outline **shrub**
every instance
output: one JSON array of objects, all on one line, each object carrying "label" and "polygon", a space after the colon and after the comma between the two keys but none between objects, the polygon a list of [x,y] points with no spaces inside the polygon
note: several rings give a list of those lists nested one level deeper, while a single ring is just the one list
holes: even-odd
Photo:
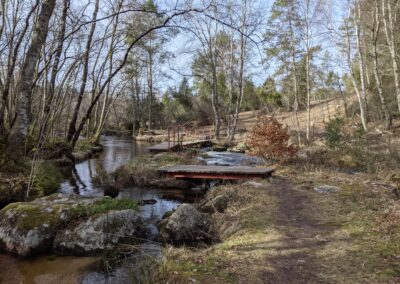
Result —
[{"label": "shrub", "polygon": [[33,183],[33,189],[37,196],[44,196],[49,195],[57,191],[60,185],[61,179],[61,175],[58,170],[55,166],[48,162],[41,162],[37,167],[37,168]]},{"label": "shrub", "polygon": [[336,117],[325,124],[325,137],[327,144],[330,148],[336,148],[340,146],[343,142],[344,135],[343,134],[344,121],[343,118],[337,117]]},{"label": "shrub", "polygon": [[298,150],[298,147],[294,145],[289,145],[289,139],[290,137],[287,126],[285,127],[272,116],[258,116],[256,124],[248,138],[246,143],[249,147],[252,155],[260,156],[269,160],[275,160],[281,162],[287,161],[293,158],[296,154]]}]

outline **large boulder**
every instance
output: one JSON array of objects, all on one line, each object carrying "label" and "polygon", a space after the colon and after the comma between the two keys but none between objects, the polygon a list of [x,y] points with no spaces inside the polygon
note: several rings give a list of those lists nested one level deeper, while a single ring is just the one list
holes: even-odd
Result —
[{"label": "large boulder", "polygon": [[104,250],[112,249],[117,244],[128,237],[130,241],[138,241],[133,237],[138,237],[143,238],[146,230],[142,219],[134,210],[128,209],[129,210],[110,211],[106,213],[98,214],[94,215],[83,221],[71,222],[65,229],[57,231],[53,246],[53,251],[59,255],[92,255]]},{"label": "large boulder", "polygon": [[209,214],[201,213],[191,205],[187,204],[181,204],[171,216],[163,220],[159,223],[160,237],[162,241],[178,244],[199,242],[201,241],[206,242],[213,239],[212,224],[212,220]]},{"label": "large boulder", "polygon": [[96,201],[95,199],[82,198],[78,196],[59,194],[53,194],[53,195],[35,200],[31,202],[20,202],[10,204],[0,211],[0,248],[8,252],[14,253],[21,256],[28,256],[49,250],[51,248],[56,232],[73,218],[72,210],[77,206],[88,206]]},{"label": "large boulder", "polygon": [[[22,202],[10,204],[0,211],[0,249],[25,257],[44,252],[49,251],[54,247],[55,252],[61,254],[81,255],[90,254],[104,249],[108,249],[126,237],[142,236],[144,232],[143,220],[136,214],[133,206],[122,199],[120,204],[113,204],[119,202],[108,197],[90,198],[74,195],[59,194],[55,194],[29,202]],[[117,208],[122,210],[112,210]]]}]

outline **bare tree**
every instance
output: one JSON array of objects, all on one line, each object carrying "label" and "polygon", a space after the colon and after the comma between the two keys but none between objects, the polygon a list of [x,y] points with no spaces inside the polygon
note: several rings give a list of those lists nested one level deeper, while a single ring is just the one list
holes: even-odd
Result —
[{"label": "bare tree", "polygon": [[397,43],[395,35],[395,29],[396,7],[399,2],[390,0],[381,0],[382,6],[382,17],[385,34],[390,54],[394,79],[398,109],[400,112],[400,71],[398,66],[397,49]]},{"label": "bare tree", "polygon": [[83,70],[79,92],[78,96],[78,100],[75,107],[69,127],[67,139],[68,142],[72,142],[74,136],[76,132],[76,125],[82,101],[84,95],[87,82],[88,73],[89,65],[89,61],[93,37],[96,27],[98,11],[99,11],[99,0],[96,0],[92,18],[92,24],[88,36],[83,56]]},{"label": "bare tree", "polygon": [[374,71],[374,75],[376,83],[376,87],[381,104],[382,111],[384,115],[384,129],[389,129],[392,125],[391,115],[383,93],[383,89],[381,77],[381,73],[379,68],[379,64],[378,41],[381,24],[379,13],[379,5],[376,1],[373,10],[373,16],[374,20],[373,25],[371,31],[371,36],[373,53]]},{"label": "bare tree", "polygon": [[31,108],[32,88],[32,84],[34,80],[35,68],[40,55],[40,51],[46,40],[48,32],[48,25],[55,7],[55,0],[44,0],[41,5],[41,9],[35,26],[32,33],[32,40],[27,51],[21,70],[19,100],[17,110],[17,117],[15,125],[12,130],[9,139],[9,153],[13,153],[13,157],[17,159],[24,155],[24,146],[25,140],[31,120]]}]

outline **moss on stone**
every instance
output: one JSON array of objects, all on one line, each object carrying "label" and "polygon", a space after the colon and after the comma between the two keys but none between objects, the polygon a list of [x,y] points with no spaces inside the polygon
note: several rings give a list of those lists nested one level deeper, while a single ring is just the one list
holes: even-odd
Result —
[{"label": "moss on stone", "polygon": [[98,200],[93,204],[89,206],[85,206],[80,204],[71,210],[71,214],[77,218],[82,217],[86,217],[91,216],[97,214],[105,213],[112,210],[124,210],[128,209],[137,210],[138,208],[138,202],[126,199],[120,199],[104,198],[99,200]]},{"label": "moss on stone", "polygon": [[19,202],[10,204],[4,208],[0,212],[0,219],[7,218],[5,214],[15,214],[16,219],[15,227],[19,230],[26,233],[33,228],[46,225],[50,227],[58,226],[60,222],[60,210],[54,209],[50,210],[46,210],[46,206],[35,204],[23,202]]}]

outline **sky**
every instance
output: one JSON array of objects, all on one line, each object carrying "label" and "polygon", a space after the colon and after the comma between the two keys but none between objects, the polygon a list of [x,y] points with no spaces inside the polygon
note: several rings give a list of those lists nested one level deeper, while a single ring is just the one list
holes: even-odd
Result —
[{"label": "sky", "polygon": [[[175,55],[173,59],[168,60],[160,66],[159,73],[164,75],[157,78],[156,86],[161,93],[171,87],[176,87],[186,74],[189,79],[191,79],[191,64],[194,57],[194,51],[200,46],[187,31],[181,30],[179,34],[168,42],[163,49]],[[257,45],[252,42],[249,54],[249,63],[246,69],[247,76],[257,85],[261,85],[268,77],[273,75],[275,66],[274,62],[262,62],[265,55],[264,47],[261,43]],[[257,34],[261,37],[267,28],[266,23],[269,17],[271,6],[275,0],[251,0],[251,4],[257,7],[260,13],[263,23],[258,29]],[[335,21],[340,18],[340,14],[335,10],[340,10],[341,6],[345,0],[327,0],[331,7],[333,18]],[[174,6],[175,3],[181,3],[186,0],[155,0],[160,9],[167,9]],[[331,44],[326,42],[322,45],[323,49],[322,55],[325,51],[329,51],[334,54],[336,53]],[[72,0],[76,7],[84,5],[84,3],[78,0]],[[201,1],[211,1],[209,0],[193,0],[194,5],[199,5]],[[87,13],[89,16],[92,10],[88,8]],[[112,0],[103,0],[106,1],[114,1]],[[104,10],[105,14],[108,11]]]}]

